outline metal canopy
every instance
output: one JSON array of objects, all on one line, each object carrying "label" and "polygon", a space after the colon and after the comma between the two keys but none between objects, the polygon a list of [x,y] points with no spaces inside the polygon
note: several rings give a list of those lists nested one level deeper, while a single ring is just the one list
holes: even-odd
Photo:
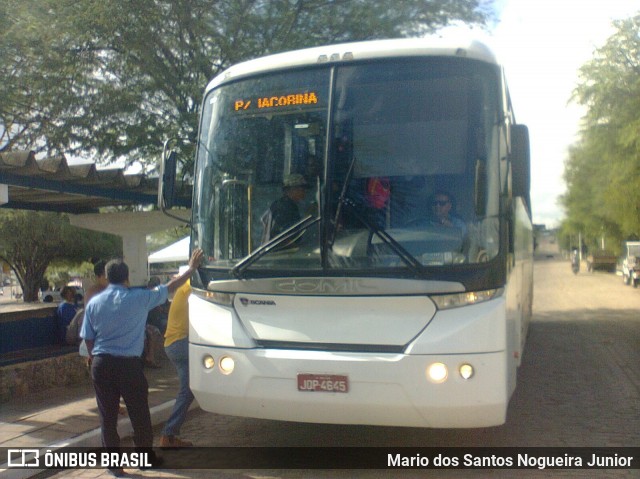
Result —
[{"label": "metal canopy", "polygon": [[[111,169],[97,170],[94,163],[70,165],[64,157],[36,160],[34,152],[28,151],[0,153],[0,184],[8,185],[8,203],[1,206],[4,208],[64,212],[76,214],[98,212],[98,208],[110,206],[143,205],[155,204],[157,200],[158,179],[139,174],[126,176],[123,169]],[[190,190],[188,194],[180,197],[178,206],[191,207]]]}]

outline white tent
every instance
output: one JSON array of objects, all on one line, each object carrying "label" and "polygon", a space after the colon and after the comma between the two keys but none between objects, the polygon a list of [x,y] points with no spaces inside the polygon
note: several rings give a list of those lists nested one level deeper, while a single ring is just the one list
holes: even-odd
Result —
[{"label": "white tent", "polygon": [[179,241],[149,255],[148,260],[149,264],[176,262],[188,262],[189,258],[189,237],[185,237]]}]

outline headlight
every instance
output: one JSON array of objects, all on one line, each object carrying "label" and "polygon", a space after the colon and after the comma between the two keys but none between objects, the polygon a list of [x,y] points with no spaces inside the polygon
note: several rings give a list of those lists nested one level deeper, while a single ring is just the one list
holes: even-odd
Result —
[{"label": "headlight", "polygon": [[194,288],[192,291],[192,293],[200,298],[212,303],[220,305],[229,307],[233,305],[234,295],[233,293],[226,293],[222,292],[208,291],[198,290]]},{"label": "headlight", "polygon": [[447,380],[448,374],[448,370],[445,364],[438,362],[432,364],[428,367],[426,372],[427,378],[433,382],[438,384],[443,382]]},{"label": "headlight", "polygon": [[473,376],[474,372],[474,368],[469,364],[464,364],[459,367],[459,373],[462,378],[466,380],[471,378]]},{"label": "headlight", "polygon": [[232,373],[235,367],[235,361],[229,356],[222,356],[224,357],[220,358],[219,365],[220,370],[223,374],[228,375]]},{"label": "headlight", "polygon": [[471,292],[470,292],[430,296],[439,310],[443,310],[475,304],[487,301],[493,299],[502,295],[505,289],[501,288],[488,290]]},{"label": "headlight", "polygon": [[206,355],[202,360],[204,368],[208,370],[212,369],[215,365],[215,361],[213,357],[209,355]]}]

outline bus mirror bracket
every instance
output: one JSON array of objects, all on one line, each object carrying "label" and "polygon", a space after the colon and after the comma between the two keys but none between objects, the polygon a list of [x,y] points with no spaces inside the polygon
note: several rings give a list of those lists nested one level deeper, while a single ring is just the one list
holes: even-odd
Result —
[{"label": "bus mirror bracket", "polygon": [[177,164],[177,154],[175,150],[169,150],[168,147],[172,139],[166,141],[163,148],[162,159],[160,166],[160,173],[158,193],[158,206],[161,211],[171,210],[176,203],[176,186]]},{"label": "bus mirror bracket", "polygon": [[[178,204],[176,183],[177,171],[177,152],[174,150],[169,150],[168,145],[175,139],[170,139],[165,142],[163,149],[162,158],[160,166],[160,173],[158,191],[158,208],[167,216],[181,222],[185,222],[184,218],[170,214],[168,211]],[[186,221],[187,225],[191,225],[189,221]]]}]

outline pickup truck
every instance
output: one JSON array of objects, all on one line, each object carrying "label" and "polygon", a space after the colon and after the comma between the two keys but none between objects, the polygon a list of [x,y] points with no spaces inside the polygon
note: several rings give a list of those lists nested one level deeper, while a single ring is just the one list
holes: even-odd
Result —
[{"label": "pickup truck", "polygon": [[622,271],[623,281],[626,286],[630,284],[634,287],[637,287],[640,282],[640,241],[628,241],[623,244],[623,254]]},{"label": "pickup truck", "polygon": [[587,266],[587,270],[590,272],[596,270],[602,270],[611,272],[615,272],[617,264],[618,259],[615,255],[608,251],[604,250],[597,250],[588,255],[586,260]]}]

